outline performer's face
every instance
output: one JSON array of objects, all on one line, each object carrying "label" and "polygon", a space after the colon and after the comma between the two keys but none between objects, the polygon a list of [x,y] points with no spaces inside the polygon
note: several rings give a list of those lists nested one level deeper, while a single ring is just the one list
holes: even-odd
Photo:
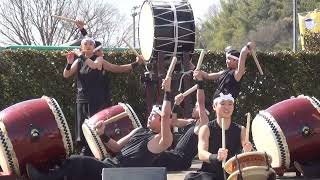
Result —
[{"label": "performer's face", "polygon": [[154,112],[151,112],[148,118],[147,127],[150,129],[155,132],[160,132],[161,124],[161,119],[160,115]]},{"label": "performer's face", "polygon": [[213,108],[216,112],[217,117],[224,118],[231,118],[232,114],[234,110],[234,105],[233,101],[229,100],[223,100],[223,101],[216,103],[213,107]]},{"label": "performer's face", "polygon": [[238,64],[238,60],[228,57],[230,58],[226,59],[226,63],[228,68],[235,69],[237,68]]},{"label": "performer's face", "polygon": [[192,118],[197,119],[199,118],[199,114],[198,105],[194,105],[196,106],[193,108],[192,114]]},{"label": "performer's face", "polygon": [[95,45],[94,46],[94,42],[90,41],[86,41],[81,44],[81,49],[87,51],[92,51],[93,50]]}]

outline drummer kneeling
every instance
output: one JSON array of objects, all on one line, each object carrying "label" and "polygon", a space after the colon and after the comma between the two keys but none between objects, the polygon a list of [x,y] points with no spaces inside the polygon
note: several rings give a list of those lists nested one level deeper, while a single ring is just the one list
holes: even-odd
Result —
[{"label": "drummer kneeling", "polygon": [[[237,154],[241,153],[242,148],[244,152],[248,152],[252,150],[252,144],[245,141],[246,128],[234,122],[232,122],[231,118],[234,108],[234,99],[231,94],[225,95],[221,93],[219,97],[215,98],[213,101],[213,109],[216,113],[217,119],[209,122],[208,124],[201,127],[199,133],[198,151],[199,155],[199,159],[203,161],[201,169],[197,172],[186,175],[185,180],[205,180],[209,179],[220,180],[224,179],[224,172],[222,162],[229,159]],[[224,121],[225,137],[225,148],[222,148],[222,121]],[[209,118],[201,111],[205,111],[204,109],[200,109],[201,118]]]}]

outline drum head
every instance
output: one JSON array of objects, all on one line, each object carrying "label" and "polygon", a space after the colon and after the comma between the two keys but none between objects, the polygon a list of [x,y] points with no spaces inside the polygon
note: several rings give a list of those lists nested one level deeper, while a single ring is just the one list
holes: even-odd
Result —
[{"label": "drum head", "polygon": [[153,52],[154,38],[154,23],[153,12],[151,6],[148,2],[149,1],[145,1],[141,9],[139,19],[139,40],[141,51],[142,54],[146,61],[149,61],[151,57]]},{"label": "drum head", "polygon": [[93,154],[95,158],[99,159],[97,160],[102,160],[108,157],[109,157],[109,155],[101,139],[97,133],[93,128],[94,125],[89,123],[90,122],[87,118],[84,123],[82,125],[82,130],[89,147]]},{"label": "drum head", "polygon": [[[275,171],[271,168],[270,167],[268,171],[267,169],[269,168],[265,167],[258,166],[254,166],[252,167],[248,167],[241,170],[242,171],[242,175],[243,179],[248,180],[267,180],[268,177],[273,173],[275,173]],[[233,173],[228,177],[228,180],[237,180],[237,177],[239,173],[239,171],[237,171]]]},{"label": "drum head", "polygon": [[129,117],[132,122],[132,124],[134,128],[141,127],[142,127],[141,123],[138,117],[135,112],[129,104],[125,103],[117,103],[122,106],[128,114]]},{"label": "drum head", "polygon": [[271,114],[265,111],[260,111],[258,115],[254,119],[252,123],[252,134],[254,143],[258,151],[264,151],[272,157],[272,161],[271,166],[274,167],[284,167],[289,168],[290,162],[290,155],[288,146],[285,135],[277,122]]},{"label": "drum head", "polygon": [[[243,153],[238,155],[237,156],[238,160],[240,163],[240,168],[244,168],[252,166],[267,166],[267,163],[265,157],[265,153],[263,152],[254,152],[254,151],[252,152]],[[225,171],[230,174],[238,170],[237,162],[236,157],[231,157],[226,163],[224,167]],[[271,162],[271,156],[268,155],[269,159],[270,164]]]}]

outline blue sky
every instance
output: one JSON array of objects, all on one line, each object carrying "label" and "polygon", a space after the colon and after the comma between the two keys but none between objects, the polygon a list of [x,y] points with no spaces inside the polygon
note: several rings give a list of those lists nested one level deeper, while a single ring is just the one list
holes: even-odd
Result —
[{"label": "blue sky", "polygon": [[[208,11],[209,6],[210,6],[213,4],[218,4],[219,2],[219,0],[189,0],[190,3],[192,7],[194,14],[196,20],[200,18],[201,19]],[[108,0],[107,2],[113,5],[119,9],[121,14],[125,14],[129,19],[132,7],[138,5],[143,5],[141,4],[145,1],[143,0]]]}]

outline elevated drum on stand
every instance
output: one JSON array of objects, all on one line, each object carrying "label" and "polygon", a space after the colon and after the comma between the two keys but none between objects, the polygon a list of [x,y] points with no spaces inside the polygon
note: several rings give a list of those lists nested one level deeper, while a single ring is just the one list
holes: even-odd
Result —
[{"label": "elevated drum on stand", "polygon": [[106,125],[105,132],[109,137],[115,140],[118,140],[128,134],[134,129],[141,126],[140,120],[138,118],[136,114],[132,108],[129,104],[121,103],[117,103],[119,104],[105,109],[97,113],[93,116],[85,121],[82,126],[83,133],[91,150],[93,154],[97,159],[102,160],[109,156],[109,154],[101,139],[94,128],[95,124],[100,121],[105,121]]},{"label": "elevated drum on stand", "polygon": [[4,175],[5,174],[10,174],[21,175],[25,174],[25,165],[29,163],[42,170],[47,170],[73,153],[73,144],[71,134],[67,122],[63,113],[57,102],[54,98],[43,96],[42,98],[29,100],[15,104],[5,109],[0,112],[0,164]]},{"label": "elevated drum on stand", "polygon": [[169,1],[149,0],[145,0],[141,8],[139,20],[139,41],[142,55],[148,62],[156,58],[159,52],[162,52],[167,58],[166,59],[176,56],[177,58],[181,57],[183,52],[194,52],[195,36],[195,26],[193,12],[191,6],[188,1],[182,0]]},{"label": "elevated drum on stand", "polygon": [[274,105],[263,111],[260,111],[254,119],[252,125],[252,134],[254,142],[258,151],[264,151],[271,155],[272,159],[272,167],[281,175],[293,167],[293,162],[296,161],[300,162],[320,160],[320,103],[315,97],[303,96],[299,96],[298,98],[294,98],[282,101]]}]

